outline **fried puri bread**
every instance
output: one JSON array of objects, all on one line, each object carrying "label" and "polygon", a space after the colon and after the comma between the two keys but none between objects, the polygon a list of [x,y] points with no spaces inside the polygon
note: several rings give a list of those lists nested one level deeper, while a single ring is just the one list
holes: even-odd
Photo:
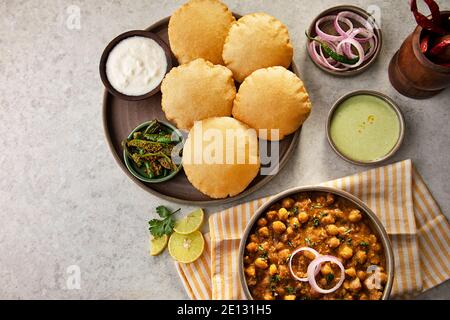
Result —
[{"label": "fried puri bread", "polygon": [[[298,130],[300,127],[309,116],[311,111],[311,103],[307,92],[301,79],[297,77],[294,73],[282,67],[270,67],[272,68],[261,69],[254,72],[241,84],[239,91],[234,102],[232,113],[235,118],[258,130],[260,138],[270,140],[280,140]],[[278,130],[279,135],[271,134],[271,129]],[[268,133],[266,137],[261,129],[267,129]]]},{"label": "fried puri bread", "polygon": [[236,89],[231,71],[225,67],[220,65],[215,65],[203,59],[197,59],[189,63],[172,69],[162,82],[161,90],[162,94],[162,107],[167,119],[175,123],[178,128],[188,130],[192,127],[195,121],[201,120],[212,117],[230,116],[231,114],[233,103],[236,93]]},{"label": "fried puri bread", "polygon": [[287,28],[277,19],[265,13],[255,13],[243,17],[233,24],[230,29],[224,45],[223,54],[223,59],[226,66],[232,71],[236,81],[241,82],[253,72],[259,69],[275,66],[282,66],[288,68],[291,64],[293,57],[293,49]]},{"label": "fried puri bread", "polygon": [[256,132],[236,119],[229,117],[216,117],[197,122],[191,130],[184,146],[183,153],[183,167],[187,177],[194,187],[204,194],[212,198],[218,199],[230,197],[237,195],[244,191],[257,175],[260,168],[260,162],[258,152],[258,140]]},{"label": "fried puri bread", "polygon": [[181,7],[171,16],[168,29],[170,46],[180,65],[189,62],[198,58],[202,58],[216,64],[223,64],[222,56],[223,46],[230,27],[235,20],[232,14],[229,10],[226,5],[217,0],[191,0]]}]

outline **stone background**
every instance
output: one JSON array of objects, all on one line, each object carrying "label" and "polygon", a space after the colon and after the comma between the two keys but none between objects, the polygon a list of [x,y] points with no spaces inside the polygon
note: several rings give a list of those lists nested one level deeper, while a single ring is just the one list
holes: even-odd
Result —
[{"label": "stone background", "polygon": [[[64,0],[28,1],[14,1],[0,0],[0,131],[1,141],[0,166],[0,298],[43,299],[67,298],[100,299],[150,299],[155,298],[178,299],[187,297],[177,275],[172,261],[167,253],[154,259],[148,256],[148,238],[147,221],[154,216],[153,209],[160,204],[179,207],[149,195],[130,181],[116,165],[105,142],[102,126],[101,111],[103,89],[98,72],[99,58],[106,44],[117,35],[128,30],[143,28],[172,13],[184,1],[68,1]],[[324,127],[327,113],[334,101],[347,92],[358,89],[370,89],[384,92],[398,102],[405,114],[408,128],[405,143],[392,162],[411,157],[425,179],[446,215],[450,218],[450,139],[449,90],[427,101],[415,101],[401,96],[389,85],[387,69],[389,60],[415,25],[406,1],[344,1],[365,8],[372,4],[380,6],[384,45],[381,57],[371,70],[353,79],[337,79],[323,73],[312,64],[306,56],[304,31],[315,16],[328,7],[343,3],[337,0],[299,1],[225,0],[232,10],[241,14],[264,11],[277,17],[288,26],[296,49],[295,58],[313,101],[314,109],[302,132],[300,144],[287,167],[269,184],[250,198],[276,193],[293,186],[317,183],[355,173],[365,168],[348,164],[336,156],[326,142]],[[81,290],[68,290],[66,286],[67,268],[77,264],[81,269]],[[81,8],[81,30],[67,29],[68,9],[72,4]],[[425,293],[421,298],[450,298],[450,283]],[[442,7],[450,8],[450,0],[439,0]],[[212,213],[222,208],[214,207],[206,211]],[[192,208],[183,206],[184,213]]]}]

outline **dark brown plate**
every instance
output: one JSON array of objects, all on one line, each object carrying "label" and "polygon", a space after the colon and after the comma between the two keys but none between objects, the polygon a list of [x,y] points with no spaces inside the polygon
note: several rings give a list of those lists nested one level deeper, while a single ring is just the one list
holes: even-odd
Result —
[{"label": "dark brown plate", "polygon": [[[124,172],[131,179],[143,189],[148,192],[164,199],[180,203],[199,205],[203,206],[224,204],[247,196],[260,188],[271,180],[275,176],[266,176],[258,175],[245,191],[235,197],[224,199],[213,199],[201,193],[191,185],[183,171],[179,173],[176,177],[166,182],[157,184],[148,184],[138,180],[129,172],[124,163],[123,158],[123,151],[121,145],[122,140],[126,138],[132,130],[140,124],[153,119],[158,119],[163,121],[167,121],[161,107],[161,94],[160,92],[148,99],[139,101],[126,101],[115,97],[105,89],[103,105],[103,124],[106,137],[114,158]],[[299,139],[300,133],[300,128],[296,133],[289,136],[280,142],[279,152],[280,156],[279,164],[280,170],[287,162]],[[165,18],[148,28],[147,30],[159,35],[166,43],[169,43],[167,33],[169,18]],[[298,75],[299,74],[294,64],[291,69]],[[177,60],[173,58],[174,63]]]}]

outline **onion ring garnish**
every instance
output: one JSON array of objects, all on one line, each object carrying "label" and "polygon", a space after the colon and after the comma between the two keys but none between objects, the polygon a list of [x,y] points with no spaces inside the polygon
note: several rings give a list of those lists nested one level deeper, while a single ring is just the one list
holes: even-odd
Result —
[{"label": "onion ring garnish", "polygon": [[[307,273],[308,275],[308,280],[313,290],[319,293],[324,294],[328,294],[333,292],[340,288],[343,283],[345,279],[345,270],[343,265],[339,259],[333,256],[325,255],[324,256],[320,256],[314,260],[309,264]],[[340,281],[331,289],[324,289],[319,287],[317,283],[315,278],[316,274],[316,270],[325,262],[330,262],[338,265],[341,271]]]},{"label": "onion ring garnish", "polygon": [[[302,278],[297,276],[293,271],[292,266],[293,257],[299,253],[305,251],[307,251],[312,253],[315,255],[316,259],[312,260],[315,261],[319,256],[320,258],[320,254],[315,250],[309,247],[301,247],[293,252],[289,260],[289,268],[291,273],[293,277],[299,281],[303,282],[307,282],[309,281],[309,277]],[[317,275],[320,270],[320,267],[318,266],[317,265],[314,271],[311,271],[315,274],[313,275]],[[308,269],[309,271],[309,266]]]},{"label": "onion ring garnish", "polygon": [[336,35],[331,35],[326,33],[320,29],[320,26],[323,22],[332,21],[334,22],[336,20],[336,16],[332,15],[334,16],[326,16],[318,20],[315,27],[316,33],[322,40],[331,41],[335,42],[340,41],[346,38],[346,36],[350,34],[353,30],[353,26],[352,22],[348,19],[341,19],[341,21],[345,23],[349,28],[349,30],[345,32],[342,30],[344,34],[345,35],[334,36]]},{"label": "onion ring garnish", "polygon": [[342,63],[345,66],[351,68],[355,68],[359,66],[365,61],[364,59],[365,55],[364,50],[361,44],[356,40],[352,38],[348,38],[343,40],[337,45],[337,51],[340,55],[343,51],[343,45],[347,43],[355,47],[358,53],[359,60],[356,64],[350,65]]},{"label": "onion ring garnish", "polygon": [[[376,25],[372,20],[368,20],[356,13],[349,11],[343,11],[335,15],[325,16],[317,20],[315,25],[316,37],[307,36],[311,42],[307,47],[309,54],[313,61],[325,68],[335,71],[344,71],[355,68],[360,66],[374,56],[378,49],[379,41],[375,32]],[[325,22],[332,22],[337,35],[329,34],[322,30],[321,25]],[[343,30],[343,25],[348,26],[347,30]],[[358,23],[359,27],[355,27],[354,23]],[[353,48],[357,49],[354,52]]]}]

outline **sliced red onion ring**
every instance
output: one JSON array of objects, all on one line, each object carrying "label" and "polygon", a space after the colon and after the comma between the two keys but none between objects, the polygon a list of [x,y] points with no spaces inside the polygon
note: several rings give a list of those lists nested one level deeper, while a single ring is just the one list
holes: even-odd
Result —
[{"label": "sliced red onion ring", "polygon": [[[366,61],[373,57],[378,48],[378,39],[374,31],[376,24],[372,21],[364,18],[356,13],[348,11],[343,11],[335,15],[325,16],[317,21],[315,26],[317,38],[328,45],[334,51],[351,59],[359,58],[358,62],[353,65],[341,63],[324,54],[321,45],[312,41],[308,47],[308,51],[311,57],[315,62],[324,67],[336,71],[343,71],[357,67]],[[320,29],[321,24],[328,21],[332,21],[335,29],[339,35],[331,35],[326,33]],[[368,43],[370,47],[365,54],[362,44]],[[340,23],[342,22],[350,28],[345,32]],[[364,27],[355,28],[353,22],[358,23]],[[356,48],[358,55],[353,52],[352,47]]]},{"label": "sliced red onion ring", "polygon": [[[321,58],[325,60],[324,62],[326,67],[333,70],[338,71],[344,71],[349,69],[348,67],[342,66],[343,65],[339,62],[331,58],[325,58],[325,56],[323,52],[322,48],[319,44],[319,54]],[[333,48],[336,52],[336,47],[333,46]],[[331,61],[328,59],[330,59],[334,62],[329,62]]]},{"label": "sliced red onion ring", "polygon": [[335,21],[336,17],[336,16],[332,15],[334,16],[327,16],[323,17],[316,22],[316,24],[315,28],[317,36],[318,36],[323,40],[329,41],[333,41],[335,42],[340,41],[346,38],[346,35],[350,34],[353,30],[353,26],[352,22],[348,19],[341,19],[341,21],[345,23],[349,28],[348,32],[344,32],[345,35],[341,35],[337,36],[328,34],[323,31],[320,29],[320,25],[324,22],[331,21]]},{"label": "sliced red onion ring", "polygon": [[[350,32],[351,33],[353,29],[353,24],[350,19],[340,16],[341,13],[339,13],[335,18],[333,23],[335,28],[339,35],[346,37]],[[344,22],[348,27],[349,25],[349,30],[345,31],[342,29],[339,23],[339,21],[340,21]]]},{"label": "sliced red onion ring", "polygon": [[[323,294],[328,294],[333,292],[340,288],[343,283],[345,279],[345,270],[343,265],[337,257],[331,256],[325,255],[327,256],[321,256],[312,261],[309,265],[307,273],[308,275],[308,280],[312,288],[317,292]],[[338,265],[341,271],[340,281],[332,288],[327,290],[323,289],[318,286],[315,278],[316,274],[316,269],[320,268],[320,266],[325,262],[330,262]]]},{"label": "sliced red onion ring", "polygon": [[[294,256],[298,254],[300,252],[307,251],[313,253],[316,257],[315,261],[320,255],[317,251],[309,247],[301,247],[293,252],[289,260],[289,268],[291,273],[293,277],[299,281],[304,282],[308,282],[309,280],[309,276],[304,278],[298,277],[293,271],[292,267],[292,263]],[[320,266],[318,264],[312,272],[315,275],[313,276],[317,275],[320,270]],[[309,271],[309,267],[308,265],[308,269]]]},{"label": "sliced red onion ring", "polygon": [[343,49],[344,44],[348,43],[356,48],[356,49],[358,53],[359,61],[355,64],[351,64],[353,65],[342,63],[342,65],[343,65],[350,68],[355,68],[359,66],[364,62],[365,54],[364,50],[361,44],[356,40],[352,38],[348,38],[343,40],[337,45],[337,53],[342,54],[344,47]]},{"label": "sliced red onion ring", "polygon": [[366,61],[372,57],[376,51],[378,46],[378,41],[376,37],[373,37],[375,38],[369,40],[370,49],[369,50],[366,54],[365,58],[363,59]]},{"label": "sliced red onion ring", "polygon": [[[317,42],[313,41],[309,44],[308,49],[308,51],[312,59],[317,63],[326,68],[337,71],[344,71],[348,69],[347,67],[341,67],[342,65],[340,63],[329,57],[325,58],[321,47]],[[330,45],[333,49],[334,50],[336,50],[336,47],[331,42],[326,44]],[[317,51],[317,47],[319,48],[319,52]]]},{"label": "sliced red onion ring", "polygon": [[[373,32],[363,28],[357,28],[353,30],[349,37],[351,37],[361,43],[365,43],[369,41],[371,39],[375,37],[375,35]],[[355,37],[360,34],[364,36],[362,37]]]},{"label": "sliced red onion ring", "polygon": [[338,16],[346,18],[351,19],[357,22],[363,26],[368,30],[372,32],[374,31],[374,27],[376,27],[368,20],[357,14],[353,12],[347,11],[343,11],[338,14]]}]

